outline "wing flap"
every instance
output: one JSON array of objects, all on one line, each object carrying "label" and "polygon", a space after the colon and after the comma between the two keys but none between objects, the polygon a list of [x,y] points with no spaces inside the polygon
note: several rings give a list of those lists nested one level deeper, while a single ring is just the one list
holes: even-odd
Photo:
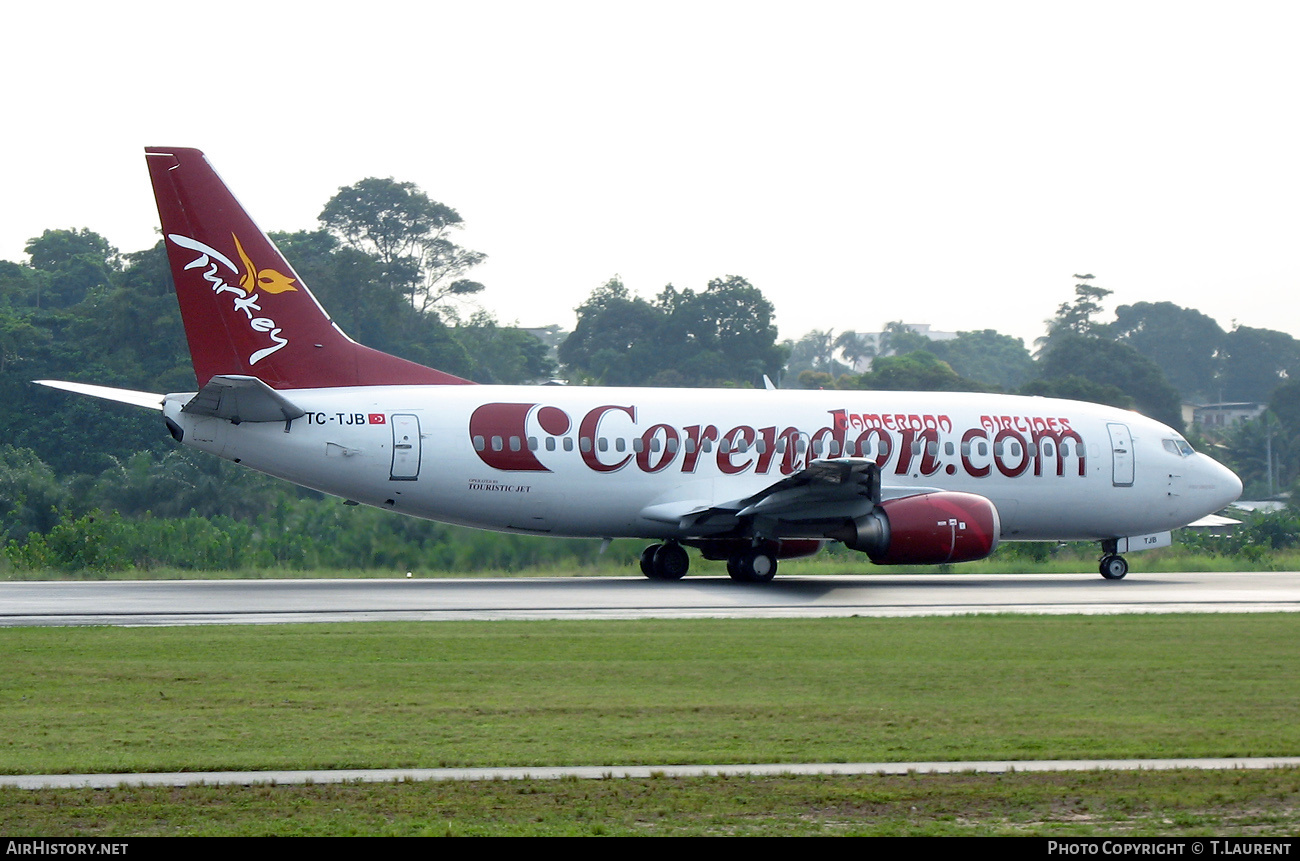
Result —
[{"label": "wing flap", "polygon": [[643,519],[672,526],[686,534],[708,536],[753,532],[786,535],[820,534],[824,527],[838,525],[870,513],[881,501],[941,491],[938,487],[882,486],[879,466],[872,459],[843,457],[814,459],[805,468],[776,482],[745,498],[719,503],[697,498],[662,501],[648,506],[639,513]]}]

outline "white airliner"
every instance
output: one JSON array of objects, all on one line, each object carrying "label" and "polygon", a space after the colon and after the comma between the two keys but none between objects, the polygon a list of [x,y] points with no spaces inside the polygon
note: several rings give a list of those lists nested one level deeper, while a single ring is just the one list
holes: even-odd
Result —
[{"label": "white airliner", "polygon": [[689,569],[688,545],[710,559],[725,559],[733,579],[765,582],[774,576],[778,559],[815,553],[827,540],[838,540],[879,564],[938,564],[984,558],[1002,541],[1099,541],[1102,576],[1120,580],[1128,571],[1121,553],[1169,545],[1171,531],[1227,506],[1242,490],[1237,475],[1193,448],[1173,429],[1133,412],[1082,402],[990,394],[623,388],[480,385],[361,346],[340,331],[266,235],[251,221],[199,150],[149,147],[146,153],[199,391],[160,395],[69,382],[41,381],[45,385],[159,410],[175,440],[254,469],[346,499],[413,516],[493,530],[556,536],[651,539],[640,565],[650,579],[680,579]]}]

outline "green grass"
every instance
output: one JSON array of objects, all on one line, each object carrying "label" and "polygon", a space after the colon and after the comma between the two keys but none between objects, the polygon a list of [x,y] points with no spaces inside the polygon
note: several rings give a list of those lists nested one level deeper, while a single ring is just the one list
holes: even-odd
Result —
[{"label": "green grass", "polygon": [[[403,767],[1293,755],[1300,751],[1300,660],[1293,614],[1201,615],[875,619],[438,623],[146,628],[0,628],[0,773]],[[380,785],[0,790],[0,833],[18,836],[221,834],[770,835],[800,834],[1287,835],[1300,831],[1300,769],[1272,771],[659,779],[460,782]]]},{"label": "green grass", "polygon": [[1284,755],[1300,752],[1300,660],[1292,614],[1181,616],[980,616],[960,618],[575,622],[419,623],[178,628],[15,628],[0,630],[0,712],[4,717],[0,772],[19,773],[311,768],[855,761]]},{"label": "green grass", "polygon": [[1247,836],[1254,840],[1291,840],[1300,828],[1300,770],[1216,772],[1186,770],[1173,772],[1052,774],[856,776],[449,782],[366,785],[145,788],[42,791],[0,789],[0,831],[8,838],[66,836],[100,839],[130,836],[229,835],[336,836],[346,835],[637,836],[1032,835],[1070,838],[1096,835],[1204,837]]}]

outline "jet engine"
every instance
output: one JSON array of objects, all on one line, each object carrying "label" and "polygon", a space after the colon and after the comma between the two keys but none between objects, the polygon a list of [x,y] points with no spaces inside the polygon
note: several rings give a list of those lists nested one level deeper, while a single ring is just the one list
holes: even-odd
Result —
[{"label": "jet engine", "polygon": [[827,533],[825,537],[840,541],[850,548],[865,553],[875,564],[938,564],[976,560],[990,555],[999,543],[1000,521],[995,505],[988,498],[964,492],[943,491],[882,501],[871,512]]}]

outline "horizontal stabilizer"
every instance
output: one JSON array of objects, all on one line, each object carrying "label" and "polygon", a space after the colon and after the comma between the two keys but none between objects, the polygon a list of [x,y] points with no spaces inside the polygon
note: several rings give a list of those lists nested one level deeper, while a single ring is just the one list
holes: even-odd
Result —
[{"label": "horizontal stabilizer", "polygon": [[165,395],[95,385],[53,380],[37,380],[36,383],[44,386],[122,403],[162,411]]},{"label": "horizontal stabilizer", "polygon": [[305,411],[257,378],[252,376],[216,375],[182,408],[183,412],[225,419],[237,424],[243,422],[270,422],[289,421],[305,415]]}]

